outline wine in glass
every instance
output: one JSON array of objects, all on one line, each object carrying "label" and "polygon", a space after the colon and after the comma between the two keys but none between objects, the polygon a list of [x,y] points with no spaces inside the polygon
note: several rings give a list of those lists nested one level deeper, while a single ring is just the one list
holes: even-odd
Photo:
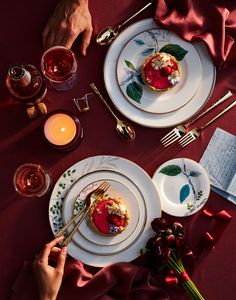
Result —
[{"label": "wine in glass", "polygon": [[26,163],[17,168],[17,169],[14,174],[13,182],[14,184],[15,189],[21,196],[28,197],[39,197],[45,194],[49,189],[51,185],[51,179],[50,175],[41,165],[32,163]]},{"label": "wine in glass", "polygon": [[45,77],[49,80],[51,84],[56,90],[61,91],[65,91],[69,90],[73,88],[77,82],[77,61],[74,53],[69,49],[65,47],[61,46],[54,46],[45,51],[41,59],[41,69]]}]

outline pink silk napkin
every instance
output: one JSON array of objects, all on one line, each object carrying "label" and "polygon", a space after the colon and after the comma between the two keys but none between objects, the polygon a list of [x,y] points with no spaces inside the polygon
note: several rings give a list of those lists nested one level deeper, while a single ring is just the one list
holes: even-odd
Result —
[{"label": "pink silk napkin", "polygon": [[209,52],[213,60],[215,65],[219,68],[223,67],[223,64],[227,59],[233,46],[235,47],[236,31],[236,5],[234,0],[156,0],[156,7],[154,19],[158,25],[174,32],[188,41],[197,41],[202,40],[207,44]]},{"label": "pink silk napkin", "polygon": [[[84,299],[91,300],[95,299],[100,300],[151,300],[168,300],[170,299],[166,291],[160,287],[160,280],[158,276],[152,274],[149,270],[130,263],[116,263],[103,268],[94,275],[85,270],[84,265],[79,261],[72,259],[68,259],[66,263],[64,278],[57,300]],[[12,288],[10,300],[27,300],[38,299],[38,293],[32,269],[32,263],[25,262]]]}]

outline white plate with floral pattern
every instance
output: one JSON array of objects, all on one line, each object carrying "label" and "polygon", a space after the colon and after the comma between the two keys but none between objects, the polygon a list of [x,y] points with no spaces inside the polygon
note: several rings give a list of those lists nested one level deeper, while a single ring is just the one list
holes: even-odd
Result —
[{"label": "white plate with floral pattern", "polygon": [[161,165],[155,172],[153,176],[153,181],[159,193],[162,205],[162,210],[170,215],[181,217],[192,215],[202,208],[208,199],[210,192],[210,183],[208,175],[204,168],[198,163],[192,160],[185,158],[176,158],[168,161]]},{"label": "white plate with floral pattern", "polygon": [[[120,234],[113,236],[104,236],[94,231],[91,227],[89,217],[83,222],[74,236],[73,240],[79,247],[88,252],[101,255],[111,255],[120,252],[129,247],[139,238],[143,231],[146,223],[146,208],[145,201],[141,193],[136,185],[122,174],[112,171],[99,171],[89,173],[78,180],[75,183],[68,193],[64,201],[63,214],[64,223],[68,223],[72,217],[80,210],[83,205],[86,195],[102,182],[106,181],[110,183],[111,185],[106,194],[120,199],[127,207],[129,214],[129,222],[127,228]],[[77,200],[78,192],[82,190]]]},{"label": "white plate with floral pattern", "polygon": [[213,90],[215,83],[215,68],[209,55],[206,47],[203,42],[198,42],[193,44],[199,55],[202,67],[202,79],[199,87],[196,93],[188,103],[182,107],[172,112],[164,113],[160,114],[147,112],[136,107],[130,103],[124,95],[119,86],[118,82],[116,69],[119,56],[124,46],[135,36],[143,31],[158,28],[152,17],[135,23],[123,30],[113,42],[109,48],[105,59],[104,68],[104,80],[107,91],[113,103],[122,114],[134,122],[147,127],[160,128],[173,126],[181,123],[190,118],[198,112],[208,100]]},{"label": "white plate with floral pattern", "polygon": [[112,263],[124,261],[132,261],[140,255],[140,250],[145,246],[146,242],[153,234],[153,232],[150,224],[153,219],[161,216],[161,210],[160,199],[156,188],[150,176],[140,167],[136,164],[126,159],[120,157],[104,155],[105,156],[96,156],[85,159],[73,165],[64,172],[58,180],[53,189],[49,204],[49,217],[50,225],[54,235],[63,227],[63,220],[62,216],[63,204],[67,194],[70,190],[74,183],[87,174],[91,174],[98,171],[112,171],[124,175],[136,184],[145,201],[146,209],[146,221],[142,233],[132,245],[120,252],[109,255],[100,255],[89,253],[81,248],[72,240],[68,246],[68,253],[73,257],[80,260],[86,264],[99,267],[102,267]]},{"label": "white plate with floral pattern", "polygon": [[[199,55],[195,47],[190,43],[182,39],[170,31],[158,28],[159,29],[147,30],[140,33],[134,37],[125,45],[120,54],[117,63],[117,76],[119,85],[124,95],[130,103],[138,108],[150,113],[167,113],[178,109],[188,103],[196,93],[200,85],[202,78],[202,67]],[[157,92],[153,91],[144,84],[141,75],[141,69],[142,65],[149,55],[152,55],[158,52],[165,52],[174,56],[181,66],[181,75],[179,83],[170,90],[162,92]]]}]

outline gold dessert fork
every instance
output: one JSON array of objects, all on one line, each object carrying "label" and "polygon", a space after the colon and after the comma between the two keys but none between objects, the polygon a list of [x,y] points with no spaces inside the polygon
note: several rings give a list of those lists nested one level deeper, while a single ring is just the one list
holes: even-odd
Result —
[{"label": "gold dessert fork", "polygon": [[95,189],[95,190],[88,194],[85,200],[85,204],[84,208],[71,219],[55,236],[58,237],[64,234],[66,231],[79,216],[83,216],[81,218],[70,233],[68,235],[65,239],[62,244],[62,246],[67,246],[71,240],[73,236],[87,215],[94,201],[95,201],[102,196],[103,196],[110,186],[110,183],[109,183],[105,181],[100,185]]},{"label": "gold dessert fork", "polygon": [[226,94],[213,104],[207,109],[205,110],[200,114],[194,118],[194,119],[187,123],[178,125],[174,128],[161,139],[160,141],[164,147],[166,147],[170,145],[182,137],[187,132],[187,128],[197,120],[213,109],[217,106],[222,103],[227,99],[232,96],[231,90],[230,92],[229,90]]},{"label": "gold dessert fork", "polygon": [[181,138],[178,142],[181,147],[184,147],[191,143],[193,141],[197,139],[200,135],[203,130],[213,122],[224,114],[231,109],[236,105],[236,101],[235,101],[232,103],[220,113],[218,114],[203,126],[199,128],[195,128],[190,131]]}]

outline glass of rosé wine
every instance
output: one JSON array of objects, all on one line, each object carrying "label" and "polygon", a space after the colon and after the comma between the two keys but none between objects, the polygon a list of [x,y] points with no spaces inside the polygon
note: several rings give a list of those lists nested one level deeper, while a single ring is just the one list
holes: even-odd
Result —
[{"label": "glass of ros\u00e9 wine", "polygon": [[41,70],[44,75],[49,81],[54,88],[59,91],[66,91],[72,89],[76,85],[78,80],[77,67],[77,60],[75,54],[69,49],[65,47],[61,46],[54,46],[45,51],[41,59]]},{"label": "glass of ros\u00e9 wine", "polygon": [[14,174],[13,181],[14,186],[16,191],[22,196],[27,197],[38,197],[42,196],[47,193],[49,189],[51,186],[51,177],[50,175],[41,165],[32,163],[26,163],[18,167]]}]

